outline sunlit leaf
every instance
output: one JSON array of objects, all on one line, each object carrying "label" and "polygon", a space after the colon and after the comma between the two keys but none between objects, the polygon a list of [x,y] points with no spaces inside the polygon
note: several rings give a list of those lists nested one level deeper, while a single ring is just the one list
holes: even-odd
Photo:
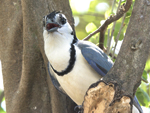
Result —
[{"label": "sunlit leaf", "polygon": [[0,108],[0,113],[6,113],[1,107]]},{"label": "sunlit leaf", "polygon": [[96,5],[96,11],[100,12],[104,12],[103,13],[107,10],[108,10],[109,6],[107,3],[103,2]]},{"label": "sunlit leaf", "polygon": [[146,92],[147,92],[147,83],[146,83],[142,81],[140,87],[141,88]]},{"label": "sunlit leaf", "polygon": [[85,28],[87,33],[90,33],[96,30],[97,29],[96,25],[92,22],[88,24],[87,25]]}]

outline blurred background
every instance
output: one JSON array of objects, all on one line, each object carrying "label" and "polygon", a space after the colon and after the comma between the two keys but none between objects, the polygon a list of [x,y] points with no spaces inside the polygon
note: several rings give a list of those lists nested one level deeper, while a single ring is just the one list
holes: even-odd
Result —
[{"label": "blurred background", "polygon": [[[72,10],[75,22],[75,26],[76,34],[79,39],[82,39],[94,31],[100,26],[102,25],[107,18],[111,15],[112,15],[116,14],[118,6],[119,6],[124,3],[125,3],[126,0],[69,0]],[[128,25],[132,11],[135,0],[133,0],[133,2],[132,6],[128,12],[120,19],[116,22],[113,23],[108,26],[108,28],[105,33],[104,47],[108,49],[107,54],[111,53],[113,57],[110,58],[114,61],[119,51]],[[136,95],[143,109],[144,113],[150,113],[150,65],[150,54],[149,57],[146,63],[146,65],[143,73],[142,78],[143,79],[140,86],[137,90]],[[1,60],[0,62],[0,113],[6,113],[5,99],[4,95],[4,91],[1,66]],[[95,34],[97,35],[92,36],[89,40],[97,45],[99,44],[99,33]]]}]

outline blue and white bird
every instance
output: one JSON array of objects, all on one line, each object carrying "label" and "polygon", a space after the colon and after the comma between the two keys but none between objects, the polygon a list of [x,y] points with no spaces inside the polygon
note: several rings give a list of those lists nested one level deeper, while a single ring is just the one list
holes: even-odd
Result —
[{"label": "blue and white bird", "polygon": [[[104,76],[106,75],[106,73],[110,70],[113,65],[113,63],[108,57],[102,50],[92,43],[85,41],[78,40],[76,36],[66,18],[65,15],[59,12],[53,11],[53,12],[43,18],[43,25],[44,25],[43,29],[44,45],[45,53],[48,59],[49,63],[49,68],[50,76],[55,87],[59,90],[63,91],[78,105],[82,105],[86,92],[90,85],[96,82]],[[136,98],[135,96],[134,101],[133,109],[134,113],[142,113],[142,110]]]}]

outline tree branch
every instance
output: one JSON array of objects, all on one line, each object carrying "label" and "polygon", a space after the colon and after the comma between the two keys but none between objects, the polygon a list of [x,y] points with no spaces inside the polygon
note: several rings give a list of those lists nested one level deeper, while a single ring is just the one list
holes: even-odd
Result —
[{"label": "tree branch", "polygon": [[[123,43],[114,65],[113,66],[107,74],[103,78],[103,80],[99,81],[96,83],[92,84],[86,93],[83,104],[84,112],[85,113],[93,113],[91,112],[97,113],[95,112],[102,113],[131,113],[132,108],[135,108],[131,105],[135,104],[133,102],[133,98],[137,89],[141,82],[141,78],[150,50],[150,31],[149,33],[150,25],[149,27],[150,21],[149,22],[150,12],[150,6],[146,4],[145,0],[136,0],[134,6],[130,20]],[[140,112],[141,113],[142,111],[140,107],[138,107]]]},{"label": "tree branch", "polygon": [[82,40],[87,40],[94,35],[99,32],[101,33],[105,33],[106,28],[107,30],[108,25],[115,21],[119,19],[123,16],[124,13],[128,11],[132,3],[132,0],[127,0],[126,3],[123,4],[120,8],[116,15],[112,16],[112,15],[106,20],[104,24],[97,29],[97,30],[90,34],[85,38]]},{"label": "tree branch", "polygon": [[[150,36],[149,31],[150,27],[148,26],[150,23],[149,19],[150,13],[149,15],[150,7],[149,7],[146,5],[145,0],[137,0],[135,3],[134,8],[132,12],[131,18],[128,26],[124,40],[117,58],[114,65],[112,69],[108,72],[107,77],[103,77],[105,78],[103,80],[108,83],[108,82],[115,81],[120,85],[122,90],[125,90],[121,93],[124,95],[124,94],[129,95],[132,97],[133,97],[141,81],[141,77],[145,66],[146,60],[148,58],[150,45],[149,46],[150,40]],[[139,5],[140,3],[140,7]],[[132,79],[132,83],[131,81]]]}]

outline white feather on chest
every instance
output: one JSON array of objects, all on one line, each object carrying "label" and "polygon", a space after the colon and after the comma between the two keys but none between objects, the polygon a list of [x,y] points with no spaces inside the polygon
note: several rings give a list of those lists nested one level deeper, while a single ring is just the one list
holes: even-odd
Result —
[{"label": "white feather on chest", "polygon": [[82,55],[80,50],[76,47],[76,61],[74,67],[71,72],[70,72],[62,77],[63,76],[59,76],[55,74],[57,79],[61,85],[62,87],[72,100],[79,105],[81,105],[83,101],[84,97],[85,94],[90,85],[95,82],[99,80],[101,77],[87,62]]},{"label": "white feather on chest", "polygon": [[[75,46],[76,54],[76,59],[75,64],[71,72],[63,76],[58,76],[56,73],[55,75],[62,87],[65,91],[76,103],[80,105],[82,103],[85,93],[90,85],[95,82],[101,78],[98,74],[87,62],[82,55],[80,50],[79,48]],[[69,64],[70,54],[70,49],[73,38],[73,37],[68,36],[68,38],[62,36],[57,33],[56,34],[54,33],[49,35],[47,32],[42,33],[45,37],[45,52],[47,57],[54,69],[60,72],[61,71],[65,69],[66,69]],[[83,81],[86,80],[86,82]]]},{"label": "white feather on chest", "polygon": [[46,55],[49,61],[53,67],[55,69],[59,72],[61,72],[61,71],[66,69],[69,64],[70,54],[70,50],[72,39],[69,35],[68,38],[64,37],[65,36],[57,32],[55,34],[55,32],[51,34],[47,34],[49,33],[46,31],[42,34],[46,37],[46,36],[48,37],[44,39],[47,40],[43,42],[45,42],[44,47]]}]

